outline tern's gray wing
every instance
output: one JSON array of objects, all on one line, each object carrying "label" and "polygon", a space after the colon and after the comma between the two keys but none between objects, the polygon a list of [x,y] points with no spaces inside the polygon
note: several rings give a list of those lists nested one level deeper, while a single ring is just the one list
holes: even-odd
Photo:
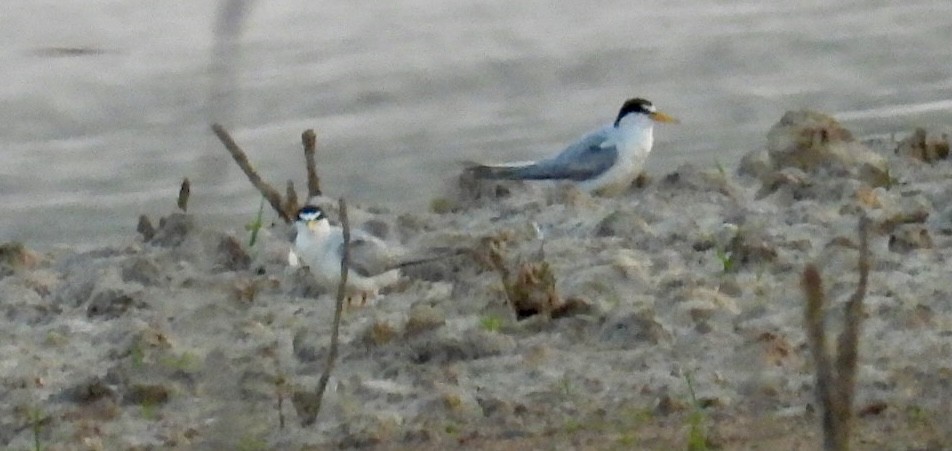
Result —
[{"label": "tern's gray wing", "polygon": [[608,142],[608,132],[612,129],[610,125],[584,136],[578,141],[568,147],[555,157],[537,162],[538,170],[550,173],[552,178],[559,178],[580,181],[590,179],[602,174],[614,165],[618,157],[618,152],[614,143]]},{"label": "tern's gray wing", "polygon": [[618,152],[614,143],[609,140],[613,126],[609,125],[584,136],[554,157],[529,164],[496,165],[492,166],[482,165],[471,169],[478,178],[539,180],[546,179],[565,179],[577,181],[583,181],[599,176],[613,166],[617,162]]},{"label": "tern's gray wing", "polygon": [[[349,269],[364,277],[369,277],[377,275],[392,269],[396,263],[396,259],[393,253],[385,243],[369,235],[355,234],[356,236],[352,237],[350,249]],[[343,243],[341,243],[338,249],[339,254],[343,257]]]}]

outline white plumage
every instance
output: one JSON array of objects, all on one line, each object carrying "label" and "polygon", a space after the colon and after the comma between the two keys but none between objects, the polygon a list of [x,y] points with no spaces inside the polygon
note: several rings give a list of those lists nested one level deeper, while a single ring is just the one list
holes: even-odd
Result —
[{"label": "white plumage", "polygon": [[[297,235],[294,241],[293,249],[289,255],[289,263],[293,265],[295,260],[308,267],[319,283],[330,289],[335,289],[339,285],[344,247],[343,231],[341,227],[331,225],[321,209],[313,206],[305,206],[299,210],[295,224]],[[352,230],[351,237],[347,284],[347,297],[359,297],[364,300],[376,296],[381,289],[394,284],[401,278],[397,257],[401,254],[381,240],[360,230]]]}]

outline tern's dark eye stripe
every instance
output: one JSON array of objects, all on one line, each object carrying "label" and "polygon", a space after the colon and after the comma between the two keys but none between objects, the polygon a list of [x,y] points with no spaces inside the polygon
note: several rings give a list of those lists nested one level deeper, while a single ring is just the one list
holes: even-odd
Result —
[{"label": "tern's dark eye stripe", "polygon": [[312,206],[305,206],[300,209],[297,214],[298,219],[305,221],[318,220],[324,217],[323,212],[319,208]]}]

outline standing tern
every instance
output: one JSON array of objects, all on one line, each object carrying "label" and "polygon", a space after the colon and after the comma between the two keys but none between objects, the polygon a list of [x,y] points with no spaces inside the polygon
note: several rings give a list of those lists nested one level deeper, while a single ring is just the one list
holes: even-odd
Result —
[{"label": "standing tern", "polygon": [[640,98],[633,98],[626,101],[621,108],[614,123],[606,125],[584,136],[554,157],[532,162],[519,162],[490,165],[478,164],[467,168],[476,178],[514,180],[564,180],[574,182],[581,190],[604,195],[615,195],[627,189],[642,170],[653,145],[653,122],[678,123],[677,119],[657,110],[650,101]]}]

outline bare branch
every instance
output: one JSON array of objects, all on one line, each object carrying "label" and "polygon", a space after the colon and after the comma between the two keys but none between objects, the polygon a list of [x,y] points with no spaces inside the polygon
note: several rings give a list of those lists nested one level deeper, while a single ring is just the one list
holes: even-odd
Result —
[{"label": "bare branch", "polygon": [[839,425],[837,442],[848,447],[850,430],[852,425],[852,409],[855,392],[856,374],[858,363],[858,347],[863,317],[863,304],[868,284],[868,278],[870,266],[868,237],[869,225],[869,219],[864,216],[860,221],[858,228],[860,238],[858,267],[859,279],[856,290],[849,300],[846,306],[843,331],[838,339],[836,369],[838,384],[835,394],[838,398],[834,404],[838,409]]},{"label": "bare branch", "polygon": [[280,194],[272,187],[260,177],[251,165],[245,153],[237,144],[221,124],[214,124],[210,127],[254,186],[268,201],[271,206],[286,223],[291,223],[292,220],[282,208],[282,202]]},{"label": "bare branch", "polygon": [[835,365],[826,347],[823,308],[825,300],[820,273],[814,265],[808,265],[803,272],[801,284],[806,299],[805,318],[805,327],[816,366],[816,381],[817,399],[823,415],[824,449],[830,451],[844,451],[849,449],[851,428],[853,416],[852,409],[855,391],[859,336],[863,319],[863,301],[867,290],[870,265],[870,255],[868,239],[870,220],[864,216],[859,223],[860,246],[859,251],[859,280],[857,288],[846,305],[844,330],[838,338]]},{"label": "bare branch", "polygon": [[143,238],[145,242],[151,241],[156,234],[156,230],[149,219],[146,215],[140,215],[137,227],[137,232],[143,235]]},{"label": "bare branch", "polygon": [[292,180],[289,179],[287,183],[285,201],[284,211],[291,217],[295,217],[296,213],[299,208],[299,204],[297,194]]},{"label": "bare branch", "polygon": [[308,195],[308,199],[321,195],[320,182],[316,170],[315,154],[316,150],[316,135],[312,129],[307,129],[302,134],[302,143],[304,148],[304,152],[306,164]]},{"label": "bare branch", "polygon": [[831,358],[827,352],[823,309],[826,302],[820,273],[816,266],[809,264],[804,270],[801,281],[801,285],[806,299],[805,318],[805,327],[811,352],[814,358],[816,368],[815,381],[817,402],[822,413],[822,421],[826,450],[836,450],[831,432],[836,430],[836,409],[834,405],[833,394],[836,390],[836,382]]},{"label": "bare branch", "polygon": [[183,212],[187,212],[187,208],[188,202],[190,195],[190,182],[187,177],[183,179],[177,201],[177,205]]},{"label": "bare branch", "polygon": [[344,302],[346,295],[346,287],[348,275],[348,268],[350,255],[350,229],[345,201],[342,197],[339,201],[340,218],[343,231],[344,244],[343,255],[341,261],[341,275],[338,287],[336,301],[333,328],[331,339],[331,344],[324,371],[320,379],[317,390],[316,408],[314,414],[315,418],[319,413],[322,400],[328,384],[331,373],[334,367],[338,352],[339,340],[339,332],[340,324]]}]

